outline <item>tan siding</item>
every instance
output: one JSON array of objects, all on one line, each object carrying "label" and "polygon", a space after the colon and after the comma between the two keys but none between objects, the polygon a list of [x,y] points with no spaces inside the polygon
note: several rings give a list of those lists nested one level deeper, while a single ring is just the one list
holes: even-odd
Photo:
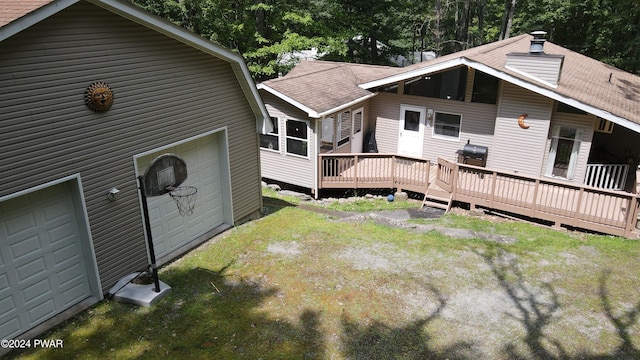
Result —
[{"label": "tan siding", "polygon": [[370,118],[374,120],[376,142],[380,153],[396,153],[398,149],[398,131],[401,100],[402,96],[393,94],[384,93],[380,93],[371,100],[371,111]]},{"label": "tan siding", "polygon": [[[261,149],[260,151],[261,173],[262,177],[295,185],[311,189],[315,189],[315,183],[314,179],[315,173],[316,156],[314,139],[315,125],[316,120],[308,118],[307,114],[292,106],[272,95],[264,91],[260,91],[261,96],[270,115],[279,118],[280,150],[279,152]],[[300,120],[307,120],[309,123],[309,159],[286,154],[285,122],[285,118]]]},{"label": "tan siding", "polygon": [[[382,93],[372,99],[372,117],[376,116],[376,136],[379,152],[384,153],[395,153],[398,149],[398,129],[401,104],[420,106],[439,112],[458,114],[462,114],[462,126],[459,140],[455,141],[436,138],[433,137],[433,127],[425,128],[423,152],[423,157],[435,161],[440,157],[450,160],[455,160],[455,152],[463,147],[467,140],[476,145],[491,146],[493,142],[493,132],[496,115],[496,105],[465,102],[405,95],[399,95]],[[490,148],[489,157],[493,153]]]},{"label": "tan siding", "polygon": [[[551,115],[552,103],[549,99],[511,84],[503,83],[498,114],[496,121],[494,142],[489,159],[488,166],[504,171],[536,176],[541,175],[545,147],[548,134]],[[531,127],[523,129],[518,126],[517,118],[524,113],[528,114],[525,123]]]},{"label": "tan siding", "polygon": [[[126,273],[145,268],[147,260],[133,161],[134,155],[228,125],[234,216],[236,220],[260,209],[257,141],[255,134],[255,116],[251,111],[229,64],[159,34],[85,2],[81,2],[0,43],[0,104],[0,173],[4,174],[0,196],[31,187],[74,173],[81,174],[103,290],[107,289]],[[84,91],[93,81],[105,81],[114,90],[114,104],[108,112],[101,114],[92,113],[84,104]],[[118,202],[108,202],[106,191],[115,186],[121,190]]]}]

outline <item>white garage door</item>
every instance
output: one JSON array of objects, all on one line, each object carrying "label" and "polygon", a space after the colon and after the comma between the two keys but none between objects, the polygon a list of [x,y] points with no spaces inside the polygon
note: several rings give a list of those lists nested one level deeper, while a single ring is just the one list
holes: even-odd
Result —
[{"label": "white garage door", "polygon": [[207,232],[224,223],[224,214],[222,196],[220,156],[218,148],[219,144],[216,135],[210,135],[179,145],[175,146],[138,158],[138,167],[140,174],[144,172],[153,159],[165,153],[172,153],[181,157],[186,162],[188,177],[182,185],[193,185],[198,189],[197,197],[193,214],[189,216],[181,216],[175,203],[168,194],[148,198],[148,203],[155,255],[159,259],[178,249]]},{"label": "white garage door", "polygon": [[86,228],[82,227],[74,195],[74,183],[69,181],[8,200],[0,202],[0,339],[12,338],[70,307],[91,295],[87,264],[92,262],[85,259],[83,250],[86,246]]}]

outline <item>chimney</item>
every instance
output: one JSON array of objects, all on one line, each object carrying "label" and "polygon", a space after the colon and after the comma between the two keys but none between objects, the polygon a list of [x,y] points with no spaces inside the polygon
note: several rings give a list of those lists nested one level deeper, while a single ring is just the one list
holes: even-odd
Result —
[{"label": "chimney", "polygon": [[529,53],[532,55],[539,55],[544,54],[544,44],[546,41],[545,37],[547,33],[544,31],[535,31],[530,34],[534,37],[532,38],[530,42],[530,48]]},{"label": "chimney", "polygon": [[528,52],[517,53],[517,52],[507,54],[505,66],[506,68],[517,72],[523,75],[552,87],[557,87],[559,82],[561,73],[564,55],[546,54],[544,51],[545,38],[547,33],[544,31],[535,31],[530,34],[534,37],[530,41],[530,47]]}]

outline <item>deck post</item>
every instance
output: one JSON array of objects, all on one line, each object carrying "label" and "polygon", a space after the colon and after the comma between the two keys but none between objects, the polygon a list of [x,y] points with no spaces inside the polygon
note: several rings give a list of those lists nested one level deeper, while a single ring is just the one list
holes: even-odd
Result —
[{"label": "deck post", "polygon": [[458,184],[457,185],[457,180],[459,168],[459,164],[455,163],[451,168],[450,183],[450,191],[452,196],[452,200],[456,199]]},{"label": "deck post", "polygon": [[397,163],[395,154],[394,156],[393,154],[391,157],[391,187],[393,188],[395,187],[396,179],[396,163]]},{"label": "deck post", "polygon": [[631,198],[629,200],[629,206],[627,218],[627,222],[625,232],[625,237],[631,237],[634,233],[636,226],[637,219],[639,210],[638,198],[636,194],[632,194]]},{"label": "deck post", "polygon": [[538,203],[537,195],[538,197],[538,192],[540,185],[540,181],[541,180],[537,179],[535,181],[532,205],[531,212],[531,217],[535,217],[537,205]]},{"label": "deck post", "polygon": [[430,160],[427,160],[426,164],[426,168],[425,187],[425,192],[427,191],[430,185]]},{"label": "deck post", "polygon": [[570,225],[575,226],[577,225],[577,220],[579,213],[583,196],[584,192],[584,188],[582,187],[580,187],[580,188],[576,205],[573,216],[572,224]]},{"label": "deck post", "polygon": [[319,154],[318,157],[319,161],[318,162],[318,170],[319,178],[318,185],[318,189],[322,189],[322,184],[324,177],[324,170],[323,172],[324,167],[323,160],[324,160],[322,154]]},{"label": "deck post", "polygon": [[497,172],[495,171],[493,171],[492,176],[492,185],[490,197],[490,207],[492,208],[494,207],[495,195],[495,189],[497,181]]},{"label": "deck post", "polygon": [[354,188],[357,189],[358,189],[359,164],[359,157],[356,153],[356,155],[354,155]]}]

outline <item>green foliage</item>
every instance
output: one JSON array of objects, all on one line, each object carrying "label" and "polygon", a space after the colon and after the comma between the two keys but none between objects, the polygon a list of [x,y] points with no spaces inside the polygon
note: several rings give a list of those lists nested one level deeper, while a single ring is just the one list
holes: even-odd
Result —
[{"label": "green foliage", "polygon": [[[427,0],[229,0],[130,0],[148,10],[219,44],[243,54],[256,81],[260,81],[286,73],[298,60],[283,61],[283,55],[314,48],[328,60],[376,64],[389,64],[392,56],[402,55],[406,56],[415,51],[435,51],[439,56],[498,40],[502,37],[540,30],[548,31],[548,40],[633,73],[640,72],[640,2],[636,0],[589,0],[585,1],[565,0]],[[506,33],[506,25],[511,15],[511,31]]]}]

